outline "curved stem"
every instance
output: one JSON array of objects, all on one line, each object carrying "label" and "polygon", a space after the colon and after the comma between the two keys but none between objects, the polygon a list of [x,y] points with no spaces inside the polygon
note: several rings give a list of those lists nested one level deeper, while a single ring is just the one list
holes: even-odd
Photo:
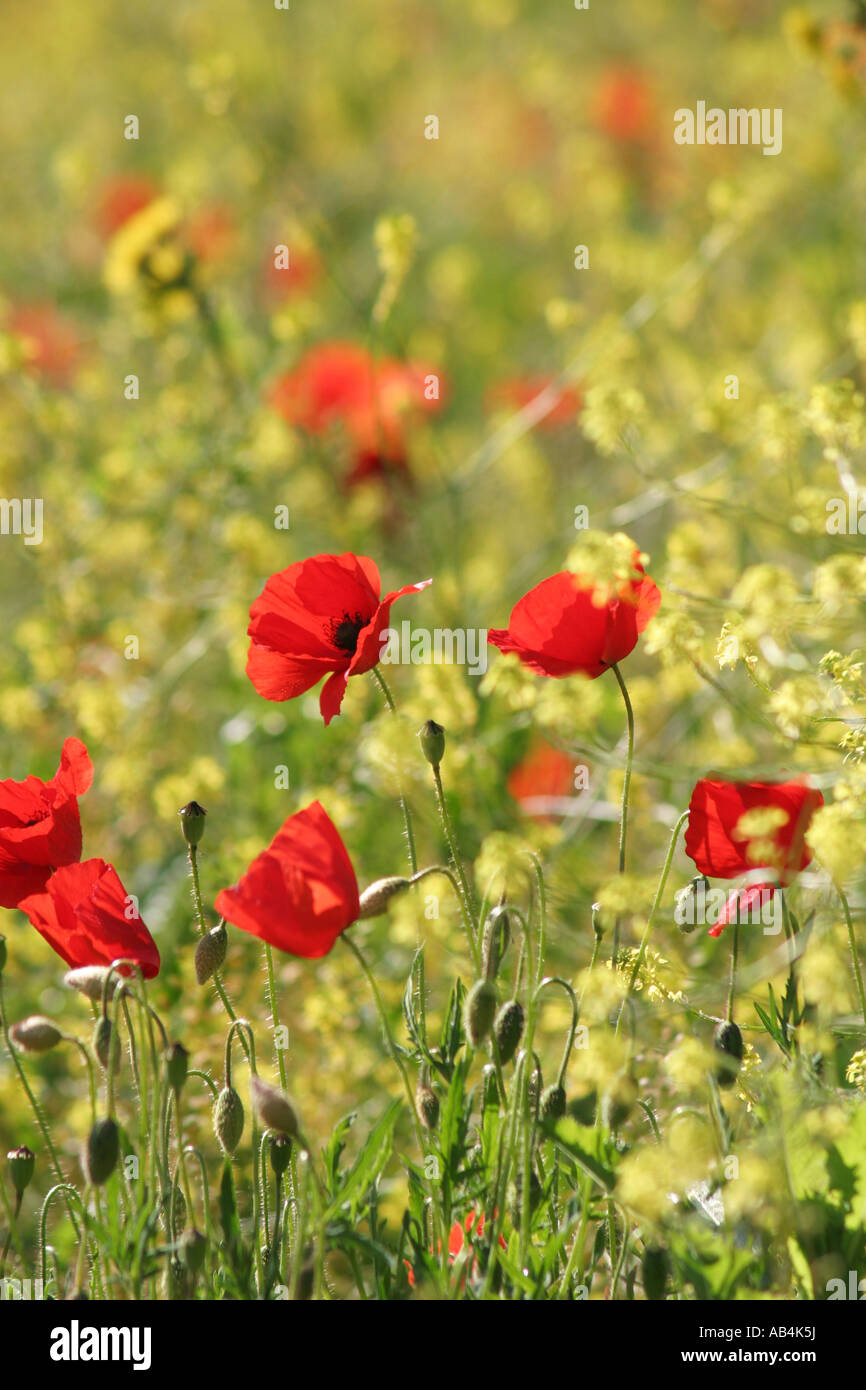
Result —
[{"label": "curved stem", "polygon": [[[404,822],[404,830],[411,873],[414,875],[417,871],[417,857],[411,813],[405,795],[401,792],[399,796],[399,800]],[[371,668],[371,674],[376,682],[392,715],[396,716],[396,707],[388,685],[376,666]]]}]

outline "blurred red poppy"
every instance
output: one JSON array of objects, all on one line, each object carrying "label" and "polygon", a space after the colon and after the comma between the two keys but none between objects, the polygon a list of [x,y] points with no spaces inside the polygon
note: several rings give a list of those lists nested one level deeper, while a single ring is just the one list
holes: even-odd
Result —
[{"label": "blurred red poppy", "polygon": [[305,354],[294,369],[282,375],[272,386],[268,402],[290,424],[318,436],[341,427],[348,440],[353,462],[347,481],[351,485],[368,478],[407,470],[406,424],[422,412],[438,409],[441,403],[442,383],[439,375],[415,364],[401,363],[390,358],[375,359],[367,350],[352,343],[338,342],[319,345]]},{"label": "blurred red poppy", "polygon": [[264,289],[266,297],[279,302],[304,293],[312,288],[320,278],[322,265],[318,252],[311,245],[301,246],[292,245],[289,249],[289,265],[279,267],[275,262],[274,252],[270,252],[265,263],[264,272]]},{"label": "blurred red poppy", "polygon": [[107,966],[121,957],[138,963],[145,978],[154,978],[160,969],[160,957],[156,945],[140,917],[135,899],[126,892],[114,868],[101,859],[91,859],[57,869],[48,880],[43,891],[24,898],[19,904],[35,928],[71,968],[96,965]]},{"label": "blurred red poppy", "polygon": [[267,699],[281,701],[298,696],[313,687],[323,676],[328,676],[320,695],[320,710],[326,725],[338,714],[349,676],[367,672],[379,662],[381,633],[388,627],[391,604],[402,596],[425,589],[433,580],[407,585],[380,598],[380,578],[377,566],[367,557],[347,553],[340,555],[318,555],[299,562],[271,576],[250,610],[248,635],[251,639],[246,672],[259,694]]},{"label": "blurred red poppy", "polygon": [[[554,377],[528,376],[506,380],[493,386],[488,394],[488,404],[493,408],[507,407],[517,411],[522,410],[543,392],[554,386]],[[557,387],[552,405],[534,427],[541,429],[554,429],[573,421],[582,408],[582,398],[579,390],[570,386]]]},{"label": "blurred red poppy", "polygon": [[57,772],[48,782],[31,775],[19,782],[9,779],[0,781],[0,905],[9,908],[17,907],[23,898],[42,889],[53,869],[74,863],[81,857],[82,837],[77,798],[88,790],[92,782],[93,768],[85,745],[76,738],[66,738]]},{"label": "blurred red poppy", "polygon": [[619,142],[640,144],[649,142],[653,139],[655,124],[655,104],[649,85],[639,69],[627,66],[613,66],[603,73],[595,90],[592,115],[596,125],[607,135]]},{"label": "blurred red poppy", "polygon": [[525,666],[537,674],[559,678],[580,672],[593,679],[629,654],[660,605],[660,593],[654,582],[644,573],[636,554],[635,569],[642,577],[627,580],[619,586],[616,596],[598,603],[599,596],[592,583],[571,572],[561,572],[541,582],[518,602],[512,611],[507,630],[490,629],[487,640],[504,653],[514,652]]},{"label": "blurred red poppy", "polygon": [[[776,886],[786,886],[812,859],[804,837],[814,813],[823,803],[823,795],[800,779],[777,783],[728,781],[724,779],[701,779],[694,788],[689,807],[689,820],[685,838],[685,850],[700,872],[710,877],[730,879],[765,868],[772,872],[769,880],[732,892],[710,932],[714,937],[739,914],[743,918],[774,896]],[[755,813],[752,826],[740,827],[746,813]]]},{"label": "blurred red poppy", "polygon": [[134,215],[154,200],[159,194],[159,188],[153,180],[143,175],[125,174],[112,176],[105,180],[99,192],[94,212],[94,222],[101,237],[106,241]]},{"label": "blurred red poppy", "polygon": [[573,793],[575,768],[573,758],[545,740],[536,739],[520,762],[513,767],[508,776],[507,791],[525,813],[539,819],[548,819],[553,814],[561,814],[563,801]]},{"label": "blurred red poppy", "polygon": [[357,879],[347,851],[339,833],[319,801],[288,818],[268,848],[256,857],[236,886],[221,890],[214,906],[224,919],[284,952],[311,960],[329,954],[340,934],[357,919],[360,909]]},{"label": "blurred red poppy", "polygon": [[[465,1223],[461,1226],[460,1222],[454,1222],[450,1230],[448,1246],[449,1262],[453,1264],[467,1243],[466,1234],[471,1233],[476,1219],[476,1212],[470,1212],[465,1219]],[[408,1261],[404,1261],[407,1271],[409,1286],[414,1287],[416,1282],[413,1269]],[[476,1235],[480,1238],[484,1227],[484,1217],[483,1213],[478,1216]],[[471,1278],[474,1274],[477,1264],[477,1259],[473,1257],[468,1273]],[[507,1249],[507,1244],[501,1233],[498,1242],[502,1249]]]},{"label": "blurred red poppy", "polygon": [[27,365],[32,371],[39,373],[60,386],[68,382],[82,356],[80,341],[67,322],[51,304],[28,304],[13,307],[7,321],[7,329],[22,341]]}]

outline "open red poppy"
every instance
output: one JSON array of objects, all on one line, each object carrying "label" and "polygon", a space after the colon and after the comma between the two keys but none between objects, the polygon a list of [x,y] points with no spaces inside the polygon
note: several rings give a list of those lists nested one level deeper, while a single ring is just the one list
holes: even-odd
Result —
[{"label": "open red poppy", "polygon": [[31,775],[19,782],[9,779],[0,781],[0,906],[14,908],[28,895],[42,890],[53,868],[73,863],[81,857],[82,837],[77,798],[90,788],[94,770],[85,745],[78,738],[66,738],[57,772],[48,782]]},{"label": "open red poppy", "polygon": [[[732,879],[763,868],[769,870],[767,881],[750,885],[731,894],[709,934],[718,936],[725,925],[748,914],[772,897],[777,886],[785,887],[812,859],[804,838],[813,814],[823,803],[822,794],[799,779],[779,783],[730,781],[723,779],[701,779],[694,788],[689,807],[689,819],[685,837],[685,850],[700,872],[710,877]],[[763,826],[759,815],[754,829],[740,825],[747,812],[774,812]]]},{"label": "open red poppy", "polygon": [[326,725],[338,714],[349,676],[367,672],[378,663],[381,649],[380,638],[389,622],[391,604],[402,596],[425,589],[433,580],[407,585],[380,598],[380,578],[377,566],[367,557],[347,553],[342,555],[319,555],[296,563],[269,578],[261,595],[251,606],[248,634],[251,639],[246,672],[259,694],[268,700],[281,701],[301,695],[327,675],[320,697],[320,710]]},{"label": "open red poppy", "polygon": [[147,979],[156,976],[160,967],[160,956],[156,945],[139,915],[135,900],[126,891],[113,867],[99,858],[59,868],[48,880],[43,891],[25,898],[18,904],[35,928],[71,968],[96,965],[107,966],[120,957],[136,962]]},{"label": "open red poppy", "polygon": [[522,598],[512,611],[507,630],[489,630],[488,641],[504,653],[514,652],[525,666],[537,674],[558,678],[580,673],[594,679],[633,651],[638,638],[658,609],[660,602],[660,591],[635,560],[635,567],[642,577],[628,580],[620,586],[616,597],[598,605],[592,584],[572,572],[561,572],[543,581]]},{"label": "open red poppy", "polygon": [[289,954],[313,960],[329,953],[341,933],[358,918],[360,909],[357,879],[347,851],[337,829],[318,801],[288,818],[268,848],[253,861],[236,886],[221,890],[214,907],[227,921]]}]

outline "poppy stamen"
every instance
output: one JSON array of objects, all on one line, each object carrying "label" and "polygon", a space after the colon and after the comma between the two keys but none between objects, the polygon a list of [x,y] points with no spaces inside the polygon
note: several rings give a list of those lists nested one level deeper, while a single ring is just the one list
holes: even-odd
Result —
[{"label": "poppy stamen", "polygon": [[329,630],[329,640],[333,646],[346,653],[355,654],[358,636],[361,630],[366,624],[366,620],[361,613],[356,612],[352,615],[344,613],[342,619],[332,619]]}]

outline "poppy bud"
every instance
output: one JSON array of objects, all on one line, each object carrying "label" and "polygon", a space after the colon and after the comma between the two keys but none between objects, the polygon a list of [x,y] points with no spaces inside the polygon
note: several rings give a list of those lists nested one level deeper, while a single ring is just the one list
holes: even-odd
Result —
[{"label": "poppy bud", "polygon": [[495,1018],[494,1029],[500,1061],[504,1065],[511,1061],[518,1047],[525,1025],[525,1010],[520,1002],[512,999],[503,1004]]},{"label": "poppy bud", "polygon": [[228,939],[224,924],[220,923],[205,934],[197,943],[194,959],[195,972],[198,984],[202,985],[208,981],[216,971],[220,969],[225,959]]},{"label": "poppy bud", "polygon": [[648,1300],[658,1301],[664,1299],[669,1270],[669,1262],[666,1252],[660,1247],[647,1247],[643,1255],[641,1263],[642,1279],[645,1295]]},{"label": "poppy bud", "polygon": [[251,1080],[251,1088],[253,1103],[259,1117],[266,1127],[291,1137],[296,1137],[298,1132],[298,1124],[295,1112],[282,1091],[252,1075]]},{"label": "poppy bud", "polygon": [[742,1034],[738,1026],[732,1021],[726,1021],[719,1024],[714,1033],[714,1048],[720,1054],[715,1074],[718,1084],[724,1088],[733,1084],[738,1074],[745,1050]]},{"label": "poppy bud", "polygon": [[119,1045],[115,1031],[110,1020],[103,1015],[97,1021],[94,1028],[92,1043],[93,1050],[103,1068],[108,1071],[110,1063],[116,1065]]},{"label": "poppy bud", "polygon": [[440,1109],[440,1102],[430,1085],[419,1085],[416,1090],[416,1106],[420,1117],[424,1125],[429,1129],[434,1130],[438,1124]]},{"label": "poppy bud", "polygon": [[179,814],[183,833],[187,844],[193,848],[198,845],[203,835],[205,826],[206,810],[194,801],[190,801],[187,805],[180,809]]},{"label": "poppy bud", "polygon": [[704,919],[706,910],[706,893],[710,883],[705,875],[697,875],[676,896],[675,920],[680,932],[686,935],[691,934]]},{"label": "poppy bud", "polygon": [[181,1091],[187,1078],[189,1055],[186,1049],[178,1041],[171,1044],[166,1054],[166,1075],[170,1086],[178,1095]]},{"label": "poppy bud", "polygon": [[[85,966],[68,971],[64,976],[64,983],[68,986],[77,990],[90,1000],[98,1003],[102,1001],[106,978],[109,974],[108,968],[99,966]],[[108,986],[107,999],[113,998],[120,982],[116,974],[112,973]]]},{"label": "poppy bud", "polygon": [[485,979],[477,982],[467,994],[464,1007],[464,1027],[473,1047],[478,1047],[490,1032],[495,1016],[497,1000],[496,988],[492,982]]},{"label": "poppy bud", "polygon": [[489,1062],[482,1069],[482,1105],[484,1109],[491,1108],[499,1108],[500,1096],[495,1066]]},{"label": "poppy bud", "polygon": [[560,1084],[553,1084],[544,1089],[540,1098],[540,1117],[542,1121],[549,1120],[554,1121],[563,1117],[566,1109],[566,1092]]},{"label": "poppy bud", "polygon": [[96,1122],[89,1134],[83,1158],[83,1165],[86,1177],[92,1185],[99,1186],[105,1183],[114,1171],[119,1157],[119,1132],[116,1122],[111,1118],[105,1118]]},{"label": "poppy bud", "polygon": [[207,1241],[205,1236],[195,1228],[183,1233],[179,1243],[181,1258],[188,1271],[195,1274],[201,1270],[207,1250]]},{"label": "poppy bud", "polygon": [[244,1126],[244,1109],[239,1095],[232,1087],[225,1087],[220,1093],[214,1105],[213,1118],[215,1133],[225,1154],[232,1155],[240,1142]]},{"label": "poppy bud", "polygon": [[27,1146],[20,1146],[19,1148],[9,1151],[6,1156],[11,1179],[16,1192],[20,1196],[24,1193],[33,1176],[35,1165],[35,1155]]},{"label": "poppy bud", "polygon": [[383,913],[390,899],[410,886],[410,880],[397,876],[379,879],[370,884],[360,895],[360,910],[358,916],[358,920],[374,917]]},{"label": "poppy bud", "polygon": [[433,767],[438,769],[444,755],[445,747],[445,733],[444,728],[433,720],[427,720],[419,731],[419,737],[423,754],[425,758]]},{"label": "poppy bud", "polygon": [[1,975],[7,960],[7,954],[6,939],[4,935],[0,934],[0,973]]},{"label": "poppy bud", "polygon": [[32,1015],[10,1027],[10,1034],[14,1042],[24,1050],[35,1053],[45,1052],[56,1046],[62,1039],[62,1033],[50,1019],[40,1015]]},{"label": "poppy bud", "polygon": [[485,974],[488,979],[494,979],[510,942],[509,912],[503,902],[490,911],[485,921],[482,936],[482,958],[485,969]]},{"label": "poppy bud", "polygon": [[281,1133],[276,1133],[270,1136],[270,1158],[273,1171],[278,1176],[285,1172],[289,1164],[292,1150],[292,1140],[288,1135]]}]

